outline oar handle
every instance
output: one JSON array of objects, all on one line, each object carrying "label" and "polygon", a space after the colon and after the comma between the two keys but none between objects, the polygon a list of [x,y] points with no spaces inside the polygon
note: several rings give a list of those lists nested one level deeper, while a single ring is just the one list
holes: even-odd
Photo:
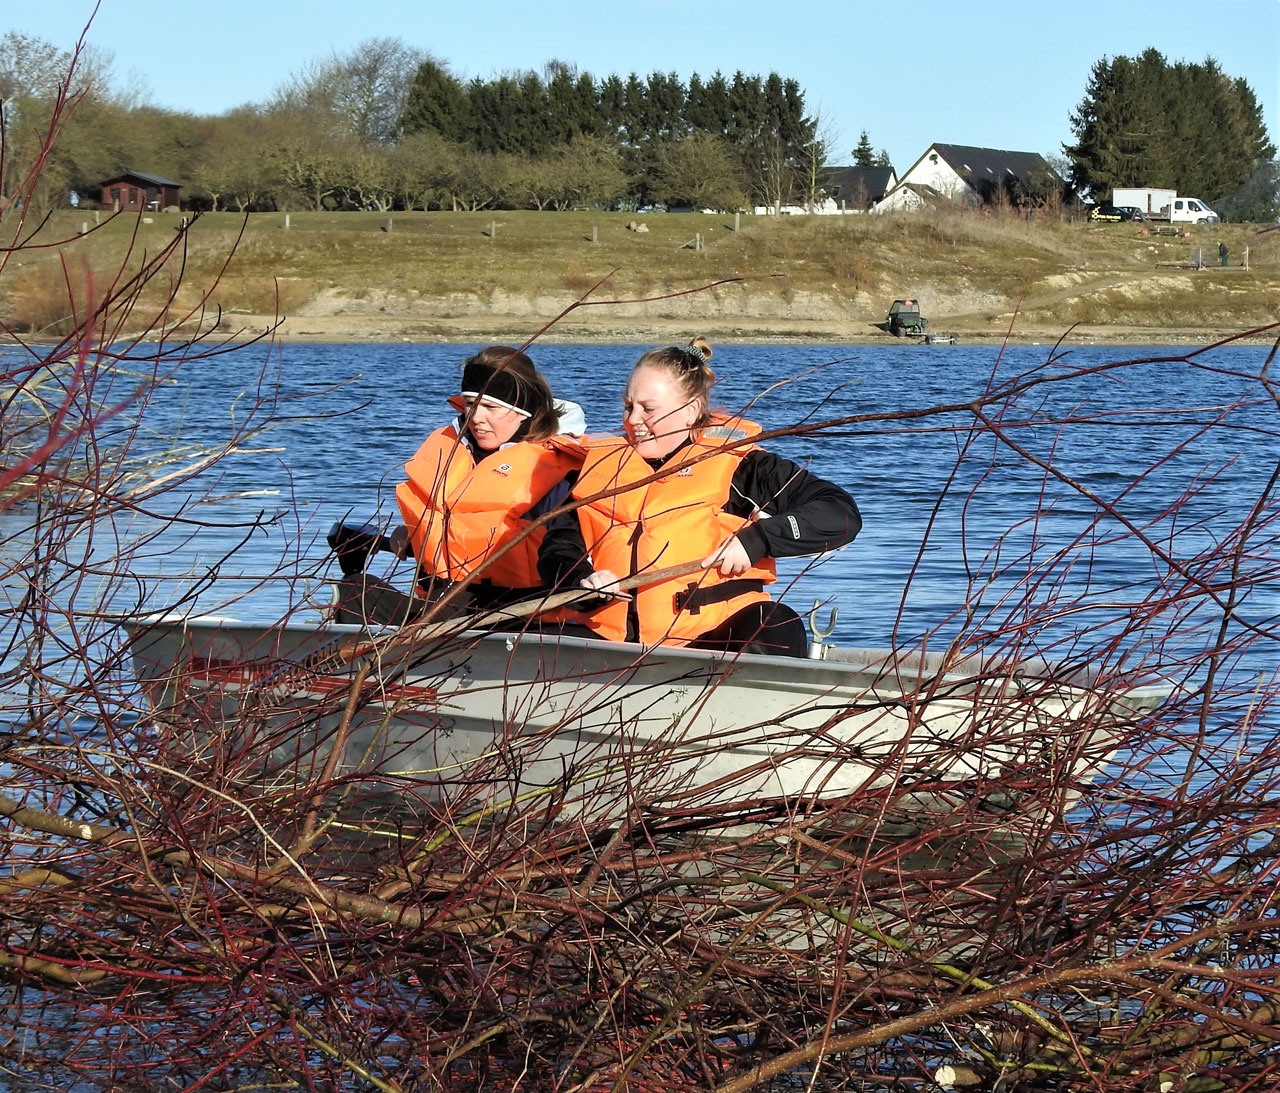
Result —
[{"label": "oar handle", "polygon": [[690,561],[682,564],[636,574],[619,580],[605,589],[585,588],[572,589],[525,601],[491,612],[475,622],[476,626],[490,625],[505,618],[519,618],[548,612],[573,603],[617,592],[625,592],[639,587],[657,584],[702,570],[701,561]]}]

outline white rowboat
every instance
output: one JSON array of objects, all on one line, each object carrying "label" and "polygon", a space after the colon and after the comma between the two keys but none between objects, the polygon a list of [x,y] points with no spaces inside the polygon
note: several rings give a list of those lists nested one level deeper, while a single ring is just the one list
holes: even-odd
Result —
[{"label": "white rowboat", "polygon": [[302,780],[322,769],[336,745],[333,774],[365,774],[395,789],[438,799],[465,793],[488,806],[550,794],[577,809],[608,810],[624,798],[697,806],[761,798],[814,799],[878,790],[927,808],[940,807],[944,789],[1035,776],[1064,804],[1101,771],[1118,745],[1172,689],[1160,681],[1118,690],[1096,674],[1038,660],[1013,663],[973,657],[947,661],[947,653],[903,656],[885,650],[827,649],[825,660],[724,654],[527,633],[463,632],[410,641],[405,633],[337,623],[259,625],[226,618],[162,615],[127,623],[137,674],[158,716],[193,729],[192,748],[209,749],[221,734],[253,735],[258,757],[281,779]]}]

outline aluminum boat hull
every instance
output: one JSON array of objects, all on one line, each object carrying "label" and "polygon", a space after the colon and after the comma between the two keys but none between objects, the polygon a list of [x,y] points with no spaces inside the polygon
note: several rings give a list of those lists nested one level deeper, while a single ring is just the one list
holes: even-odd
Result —
[{"label": "aluminum boat hull", "polygon": [[301,781],[323,771],[336,744],[333,774],[361,774],[432,797],[467,792],[489,804],[550,794],[597,809],[623,797],[704,805],[749,799],[835,797],[876,789],[928,802],[941,784],[991,782],[1022,771],[1061,783],[1061,804],[1100,772],[1122,738],[1171,691],[1159,682],[1115,693],[1088,672],[1067,672],[1048,662],[945,661],[945,654],[901,656],[886,650],[830,650],[825,660],[739,655],[541,635],[467,632],[416,644],[396,634],[340,624],[259,625],[218,617],[151,616],[128,623],[135,669],[157,715],[193,733],[192,748],[207,748],[221,733],[257,732],[273,769]]}]

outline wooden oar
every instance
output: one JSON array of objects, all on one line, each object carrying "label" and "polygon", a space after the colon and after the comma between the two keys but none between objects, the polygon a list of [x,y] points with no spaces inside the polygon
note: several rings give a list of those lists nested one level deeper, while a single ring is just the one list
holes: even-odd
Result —
[{"label": "wooden oar", "polygon": [[415,641],[426,640],[458,632],[462,629],[482,629],[508,622],[541,614],[588,599],[598,598],[602,594],[622,592],[703,571],[700,560],[636,574],[621,579],[606,589],[577,588],[525,600],[507,607],[493,610],[479,617],[465,620],[459,618],[419,624],[411,623],[401,628],[401,632]]},{"label": "wooden oar", "polygon": [[[351,639],[339,639],[315,651],[295,668],[314,674],[322,674],[346,667],[362,656],[376,652],[383,654],[399,646],[426,642],[541,614],[587,599],[596,598],[605,590],[578,588],[529,599],[473,618],[459,617],[438,621],[405,624],[389,634]],[[608,592],[623,592],[702,571],[701,561],[691,561],[678,565],[631,575],[609,587]]]}]

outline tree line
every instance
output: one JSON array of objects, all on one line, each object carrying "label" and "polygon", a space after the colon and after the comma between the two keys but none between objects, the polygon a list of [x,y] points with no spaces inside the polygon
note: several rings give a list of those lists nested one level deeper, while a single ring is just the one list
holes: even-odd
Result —
[{"label": "tree line", "polygon": [[1172,187],[1181,193],[1203,197],[1233,219],[1269,219],[1276,214],[1275,148],[1268,137],[1258,100],[1245,80],[1228,76],[1211,57],[1201,63],[1169,62],[1154,47],[1135,57],[1102,58],[1093,65],[1082,101],[1070,117],[1076,142],[1066,148],[1074,187],[1105,201],[1115,186]]},{"label": "tree line", "polygon": [[[776,74],[691,77],[687,83],[671,72],[597,78],[562,62],[549,62],[541,74],[532,71],[461,82],[440,61],[395,39],[370,39],[346,55],[315,64],[292,77],[266,103],[248,105],[213,118],[158,109],[108,92],[101,58],[81,56],[71,86],[79,101],[65,118],[41,182],[49,191],[85,190],[122,169],[146,170],[184,183],[184,198],[217,209],[433,209],[639,207],[654,203],[727,209],[816,199],[828,146],[796,80]],[[5,80],[4,123],[12,150],[3,184],[7,193],[53,114],[57,91],[72,59],[46,45],[12,32],[0,39],[0,80]]]},{"label": "tree line", "polygon": [[[528,71],[462,81],[438,58],[393,38],[375,38],[293,74],[267,101],[206,118],[156,107],[112,86],[109,58],[88,49],[74,58],[39,40],[9,31],[0,38],[0,199],[12,192],[35,161],[52,118],[59,117],[58,139],[44,160],[36,199],[56,206],[74,189],[90,197],[99,181],[129,168],[181,181],[186,203],[215,210],[592,208],[635,209],[656,205],[722,209],[811,203],[821,198],[827,157],[837,151],[821,119],[807,111],[801,85],[776,73],[679,77],[671,73],[597,77],[558,60]],[[1105,201],[1115,185],[1169,186],[1204,198],[1232,219],[1270,219],[1280,212],[1280,177],[1256,97],[1246,81],[1228,76],[1215,62],[1170,64],[1153,48],[1138,57],[1103,58],[1094,64],[1081,102],[1070,118],[1076,142],[1065,149],[1075,191]],[[889,165],[864,131],[852,155],[859,166]],[[59,114],[56,101],[66,85],[76,108]]]}]

